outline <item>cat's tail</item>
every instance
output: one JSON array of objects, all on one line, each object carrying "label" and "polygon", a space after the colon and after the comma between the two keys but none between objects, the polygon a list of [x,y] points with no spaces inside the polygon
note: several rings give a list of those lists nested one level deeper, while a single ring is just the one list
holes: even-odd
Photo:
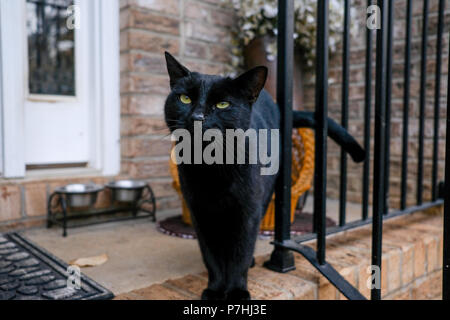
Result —
[{"label": "cat's tail", "polygon": [[[349,153],[353,160],[358,163],[365,160],[366,154],[364,150],[349,132],[330,118],[328,118],[328,136],[332,139],[344,149],[348,153]],[[293,111],[293,128],[307,128],[316,129],[316,123],[314,115],[314,112],[298,111]]]}]

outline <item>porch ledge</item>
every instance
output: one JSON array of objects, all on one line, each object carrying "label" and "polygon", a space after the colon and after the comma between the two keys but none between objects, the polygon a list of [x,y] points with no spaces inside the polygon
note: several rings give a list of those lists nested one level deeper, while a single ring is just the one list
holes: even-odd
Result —
[{"label": "porch ledge", "polygon": [[[438,208],[422,213],[418,213],[384,222],[383,235],[382,290],[383,299],[439,299],[442,291],[442,252],[443,248],[442,219],[442,209]],[[257,257],[256,266],[249,271],[249,290],[254,300],[271,300],[275,299],[292,300],[339,300],[346,299],[321,274],[300,255],[295,252],[296,270],[286,274],[278,274],[262,267],[263,262],[269,259],[268,255]],[[343,233],[329,238],[327,242],[327,261],[331,264],[353,285],[359,289],[364,296],[370,298],[370,291],[366,284],[369,277],[367,270],[370,264],[371,246],[371,226]],[[207,283],[207,273],[203,272],[173,279],[141,289],[122,294],[116,297],[117,300],[200,300],[200,296]],[[315,240],[305,244],[315,248]]]}]

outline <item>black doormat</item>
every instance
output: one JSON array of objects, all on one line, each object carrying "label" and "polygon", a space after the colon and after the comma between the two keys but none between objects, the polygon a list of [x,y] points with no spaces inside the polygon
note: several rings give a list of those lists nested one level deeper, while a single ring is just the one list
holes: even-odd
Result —
[{"label": "black doormat", "polygon": [[[195,231],[193,227],[184,223],[180,214],[180,216],[171,217],[157,223],[157,227],[159,231],[165,234],[172,236],[188,239],[195,239],[196,235]],[[313,215],[309,213],[302,212],[301,210],[297,210],[295,215],[295,219],[291,226],[291,235],[300,235],[312,232],[313,228]],[[327,217],[326,222],[326,226],[329,227],[336,226],[335,221]],[[260,235],[265,236],[274,236],[274,231],[260,231]]]},{"label": "black doormat", "polygon": [[111,299],[115,296],[112,293],[84,275],[80,274],[80,288],[78,289],[73,285],[68,284],[69,276],[74,275],[68,273],[68,269],[69,265],[49,253],[18,234],[12,233],[10,234],[0,234],[0,300],[88,300]]}]

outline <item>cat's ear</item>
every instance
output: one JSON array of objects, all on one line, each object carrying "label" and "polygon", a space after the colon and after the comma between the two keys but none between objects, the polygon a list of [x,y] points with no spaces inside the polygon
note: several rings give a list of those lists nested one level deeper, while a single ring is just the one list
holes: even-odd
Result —
[{"label": "cat's ear", "polygon": [[170,53],[166,52],[165,51],[165,55],[168,73],[170,78],[170,86],[173,87],[178,80],[182,78],[186,77],[190,75],[190,71],[175,59]]},{"label": "cat's ear", "polygon": [[261,91],[264,87],[267,78],[268,70],[265,66],[258,66],[244,73],[234,80],[236,87],[240,89],[246,96],[248,100],[252,103],[256,101]]}]

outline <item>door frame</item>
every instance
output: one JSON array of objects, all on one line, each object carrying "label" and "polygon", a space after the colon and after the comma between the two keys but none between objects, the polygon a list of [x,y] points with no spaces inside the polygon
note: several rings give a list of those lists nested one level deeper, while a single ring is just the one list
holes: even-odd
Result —
[{"label": "door frame", "polygon": [[[89,4],[89,8],[81,6],[81,15],[88,15],[92,36],[89,49],[94,56],[91,74],[87,77],[92,83],[93,91],[91,98],[93,108],[90,118],[90,136],[91,140],[89,170],[94,169],[103,175],[117,175],[120,170],[120,49],[119,0],[78,0]],[[25,163],[25,140],[24,113],[25,101],[28,97],[28,86],[26,72],[26,60],[20,57],[26,57],[26,43],[25,0],[7,0],[0,2],[0,77],[0,105],[1,109],[0,124],[0,140],[2,147],[0,164],[3,164],[1,172],[5,178],[21,178],[26,176]]]}]

